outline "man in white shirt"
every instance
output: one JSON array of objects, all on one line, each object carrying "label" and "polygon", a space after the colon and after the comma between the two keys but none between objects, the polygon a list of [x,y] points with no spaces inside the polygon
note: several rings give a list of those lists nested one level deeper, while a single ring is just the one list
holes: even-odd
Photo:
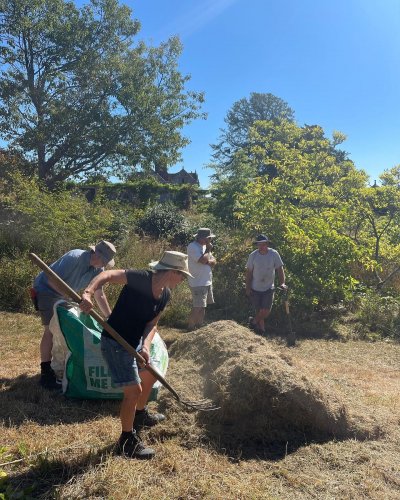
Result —
[{"label": "man in white shirt", "polygon": [[195,236],[195,240],[189,244],[187,248],[189,271],[193,277],[189,277],[188,281],[192,294],[193,302],[191,311],[188,321],[188,329],[191,330],[202,325],[204,320],[206,306],[214,303],[212,284],[212,267],[216,264],[216,260],[212,254],[212,246],[211,240],[214,236],[209,228],[199,228]]},{"label": "man in white shirt", "polygon": [[250,327],[261,335],[265,335],[265,320],[270,313],[272,306],[274,295],[275,270],[277,272],[281,288],[286,288],[285,281],[285,275],[281,258],[277,251],[269,247],[270,240],[264,235],[260,234],[253,243],[257,245],[257,249],[250,254],[246,266],[246,294],[251,300],[256,312],[256,316],[250,319]]}]

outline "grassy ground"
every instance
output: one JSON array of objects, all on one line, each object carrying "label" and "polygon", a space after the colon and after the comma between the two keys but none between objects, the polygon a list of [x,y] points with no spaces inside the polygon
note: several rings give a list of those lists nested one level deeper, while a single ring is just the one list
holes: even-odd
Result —
[{"label": "grassy ground", "polygon": [[[300,369],[312,380],[317,380],[341,395],[347,406],[358,419],[373,420],[381,425],[382,435],[377,439],[362,441],[331,441],[323,444],[309,443],[290,453],[265,456],[255,448],[253,454],[241,455],[240,449],[227,453],[216,439],[210,440],[195,414],[185,412],[163,391],[158,407],[167,414],[167,421],[142,436],[157,450],[156,458],[150,462],[126,460],[113,454],[113,445],[119,435],[118,402],[83,401],[67,400],[62,396],[43,391],[38,385],[38,347],[42,328],[37,317],[18,314],[0,313],[0,343],[3,356],[0,370],[1,386],[0,418],[1,422],[0,457],[0,492],[8,489],[5,497],[31,498],[194,499],[206,498],[213,499],[400,499],[400,345],[388,343],[344,342],[311,339],[300,341],[293,350],[272,339],[273,347],[284,354],[293,366]],[[167,378],[174,385],[182,388],[182,380],[190,375],[172,359]],[[165,328],[160,332],[169,345],[173,342],[182,332]],[[197,392],[197,380],[192,380],[183,390]]]}]

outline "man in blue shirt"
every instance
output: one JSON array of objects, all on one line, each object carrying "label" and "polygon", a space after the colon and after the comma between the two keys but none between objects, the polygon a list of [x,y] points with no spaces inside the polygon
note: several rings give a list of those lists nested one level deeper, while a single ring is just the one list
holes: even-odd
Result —
[{"label": "man in blue shirt", "polygon": [[[106,266],[113,267],[116,250],[112,243],[105,241],[101,241],[94,246],[90,246],[88,250],[75,249],[68,252],[50,266],[53,271],[60,276],[62,280],[77,292],[85,288],[93,278],[103,271]],[[41,373],[40,384],[47,389],[62,388],[57,382],[55,374],[51,367],[53,337],[49,327],[50,321],[53,315],[53,306],[57,301],[65,298],[62,292],[57,289],[57,284],[48,279],[42,271],[34,280],[33,288],[36,296],[37,307],[40,314],[44,330],[40,345],[41,365]],[[102,288],[96,290],[95,299],[102,313],[106,318],[112,313],[106,297]]]}]

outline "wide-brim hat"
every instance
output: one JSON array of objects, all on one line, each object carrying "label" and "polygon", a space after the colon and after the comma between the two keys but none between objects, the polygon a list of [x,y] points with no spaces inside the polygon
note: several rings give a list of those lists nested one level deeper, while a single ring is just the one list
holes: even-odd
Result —
[{"label": "wide-brim hat", "polygon": [[188,256],[183,253],[175,251],[164,251],[163,255],[159,261],[151,262],[149,265],[150,268],[154,270],[173,270],[181,272],[188,276],[193,277],[188,268]]},{"label": "wide-brim hat", "polygon": [[89,246],[89,249],[99,254],[102,259],[105,266],[114,267],[115,263],[114,258],[113,258],[116,253],[116,249],[114,245],[108,241],[102,240],[94,246]]},{"label": "wide-brim hat", "polygon": [[215,236],[216,235],[212,234],[210,229],[208,228],[199,228],[196,234],[194,235],[193,236],[197,238],[214,238]]},{"label": "wide-brim hat", "polygon": [[269,238],[265,235],[263,234],[259,234],[253,242],[253,244],[263,243],[268,242],[270,242]]}]

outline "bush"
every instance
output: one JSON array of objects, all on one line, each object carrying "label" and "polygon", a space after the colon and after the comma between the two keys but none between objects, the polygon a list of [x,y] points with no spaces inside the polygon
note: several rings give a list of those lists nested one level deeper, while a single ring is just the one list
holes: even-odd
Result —
[{"label": "bush", "polygon": [[141,232],[148,236],[155,238],[163,238],[170,241],[176,245],[182,245],[189,241],[191,237],[187,221],[183,214],[173,205],[170,202],[165,204],[157,204],[147,210],[142,218],[138,219],[137,227]]},{"label": "bush", "polygon": [[14,255],[8,256],[2,256],[0,259],[0,310],[6,311],[25,312],[32,312],[34,311],[29,294],[29,289],[32,285],[32,278],[37,271],[30,262],[27,255],[15,250]]},{"label": "bush", "polygon": [[[84,248],[100,239],[107,239],[114,215],[102,199],[93,204],[89,204],[83,195],[61,189],[52,192],[45,189],[36,180],[16,174],[12,180],[5,180],[0,185],[0,204],[5,208],[6,220],[2,221],[4,229],[1,240],[2,250],[13,252],[14,247],[26,252],[31,251],[39,252],[51,260],[55,259],[72,248]],[[15,231],[15,224],[14,220],[18,222],[18,232]]]},{"label": "bush", "polygon": [[400,340],[400,300],[391,296],[381,296],[376,292],[371,290],[361,297],[359,309],[357,315],[362,325],[370,330],[367,334],[363,331],[362,337],[373,339],[384,337]]}]

